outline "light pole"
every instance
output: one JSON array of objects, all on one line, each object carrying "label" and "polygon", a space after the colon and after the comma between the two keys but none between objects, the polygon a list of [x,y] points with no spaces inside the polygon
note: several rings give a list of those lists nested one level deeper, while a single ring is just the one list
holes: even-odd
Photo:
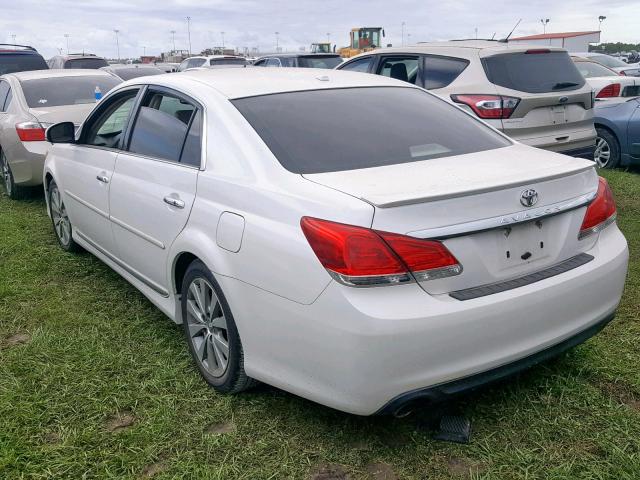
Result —
[{"label": "light pole", "polygon": [[[599,24],[598,29],[601,35],[601,26],[602,22],[608,17],[600,15],[598,18]],[[600,39],[600,43],[602,43],[601,37]]]},{"label": "light pole", "polygon": [[17,43],[16,42],[16,34],[12,34],[11,36],[13,40],[13,44]]},{"label": "light pole", "polygon": [[404,36],[405,24],[404,20],[401,24],[401,36],[402,34],[401,46],[404,46]]},{"label": "light pole", "polygon": [[550,20],[550,19],[546,18],[548,19],[540,19],[541,24],[542,22],[543,28],[543,33],[546,34],[546,27]]},{"label": "light pole", "polygon": [[118,38],[119,31],[118,29],[114,29],[115,35],[116,37],[117,53],[118,62],[120,62],[120,58],[119,43],[119,36]]},{"label": "light pole", "polygon": [[327,37],[327,42],[330,43],[330,34],[331,36],[330,32],[328,32],[326,33]]},{"label": "light pole", "polygon": [[143,50],[143,56],[146,56],[146,46],[142,46]]},{"label": "light pole", "polygon": [[221,31],[222,43],[223,55],[224,53],[225,46],[225,42],[224,38],[225,32],[223,31]]},{"label": "light pole", "polygon": [[69,39],[70,35],[68,34],[64,34],[65,40],[66,38],[66,42],[67,56],[69,53]]},{"label": "light pole", "polygon": [[170,32],[172,35],[173,51],[175,55],[176,50],[175,41],[175,35],[176,31],[175,30],[171,30]]},{"label": "light pole", "polygon": [[189,16],[186,17],[187,22],[188,32],[188,39],[189,55],[191,55],[191,44],[190,27],[191,17]]},{"label": "light pole", "polygon": [[280,52],[279,51],[279,32],[277,31],[275,32],[276,42],[276,53]]},{"label": "light pole", "polygon": [[411,39],[410,41],[411,35],[411,33],[407,33],[407,44],[410,45],[411,45]]}]

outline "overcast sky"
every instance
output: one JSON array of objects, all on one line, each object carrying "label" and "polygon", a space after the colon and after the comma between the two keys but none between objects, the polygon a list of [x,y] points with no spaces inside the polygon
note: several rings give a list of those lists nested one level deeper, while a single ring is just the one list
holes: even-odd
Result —
[{"label": "overcast sky", "polygon": [[157,54],[172,49],[171,30],[175,30],[176,48],[188,49],[187,16],[191,16],[191,35],[192,53],[207,47],[221,45],[223,30],[225,46],[259,48],[262,52],[275,50],[275,31],[279,32],[280,45],[285,49],[296,50],[315,41],[325,41],[329,31],[331,41],[340,47],[348,44],[348,32],[354,26],[380,26],[386,29],[385,43],[401,44],[402,22],[405,22],[406,42],[474,37],[477,27],[479,37],[489,38],[496,32],[496,38],[505,36],[521,17],[522,21],[513,36],[542,33],[541,18],[550,18],[547,32],[593,30],[598,29],[598,15],[604,15],[608,18],[602,24],[602,41],[640,42],[640,0],[500,0],[479,2],[467,0],[442,1],[370,0],[363,2],[340,0],[156,0],[56,0],[0,0],[0,41],[16,43],[33,45],[47,58],[67,48],[64,34],[69,34],[69,45],[72,52],[85,51],[112,58],[116,57],[116,35],[113,30],[119,29],[120,57],[142,56],[145,46],[147,54]]}]

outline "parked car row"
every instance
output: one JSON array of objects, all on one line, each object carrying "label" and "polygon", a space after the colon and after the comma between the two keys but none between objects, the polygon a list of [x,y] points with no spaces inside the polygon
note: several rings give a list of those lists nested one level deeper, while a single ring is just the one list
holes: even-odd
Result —
[{"label": "parked car row", "polygon": [[[603,166],[613,166],[615,144],[622,159],[640,159],[637,139],[609,141],[609,164],[604,144],[595,145],[594,92],[565,50],[554,48],[535,49],[496,42],[448,42],[368,52],[322,72],[301,68],[221,68],[211,56],[179,73],[137,76],[123,82],[120,76],[130,65],[87,70],[57,68],[0,75],[0,164],[7,193],[18,197],[20,186],[42,183],[55,237],[64,251],[88,250],[120,274],[183,329],[188,348],[203,379],[219,393],[237,393],[261,381],[317,402],[355,414],[389,413],[402,416],[419,404],[436,402],[507,376],[575,346],[600,331],[614,316],[623,291],[628,261],[627,243],[616,224],[616,205],[608,183],[597,175],[594,162],[559,153],[589,154]],[[636,118],[638,99],[618,98],[601,102],[605,111]],[[611,131],[634,130],[621,121],[601,126]]]}]

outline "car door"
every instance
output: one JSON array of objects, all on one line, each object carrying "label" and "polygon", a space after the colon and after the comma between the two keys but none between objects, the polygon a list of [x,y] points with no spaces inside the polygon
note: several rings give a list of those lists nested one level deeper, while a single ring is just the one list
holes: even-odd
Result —
[{"label": "car door", "polygon": [[118,156],[110,192],[111,219],[119,257],[136,277],[160,294],[166,296],[170,290],[167,274],[167,257],[170,246],[186,224],[195,197],[198,172],[201,165],[201,134],[203,122],[203,110],[200,104],[184,95],[166,88],[150,86],[144,94],[136,113],[128,139],[127,149]]},{"label": "car door", "polygon": [[106,98],[97,110],[92,113],[83,126],[78,142],[74,144],[58,144],[57,149],[56,166],[68,213],[75,230],[83,239],[102,252],[112,256],[115,252],[113,236],[109,214],[109,191],[116,160],[133,107],[140,89],[136,88],[128,88]]}]

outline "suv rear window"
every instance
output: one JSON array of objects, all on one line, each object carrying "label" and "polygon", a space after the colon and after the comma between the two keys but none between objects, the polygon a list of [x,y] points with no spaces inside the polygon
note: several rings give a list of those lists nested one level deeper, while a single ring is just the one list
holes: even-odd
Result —
[{"label": "suv rear window", "polygon": [[221,58],[219,59],[211,59],[210,61],[210,65],[212,66],[227,65],[247,65],[247,61],[243,58]]},{"label": "suv rear window", "polygon": [[0,75],[23,71],[28,71],[45,69],[49,68],[42,56],[38,54],[27,54],[19,53],[15,54],[9,53],[0,53]]},{"label": "suv rear window", "polygon": [[584,86],[585,81],[566,51],[550,51],[542,49],[531,51],[543,53],[531,53],[521,52],[502,54],[487,57],[482,60],[485,72],[490,82],[496,85],[519,91],[531,93],[543,93],[575,90]]},{"label": "suv rear window", "polygon": [[65,62],[64,67],[66,69],[98,69],[109,65],[104,59],[100,58],[79,58],[77,59],[70,59]]},{"label": "suv rear window", "polygon": [[20,83],[29,108],[38,108],[80,104],[95,103],[95,87],[99,87],[103,96],[122,81],[117,78],[106,75],[96,76],[64,77],[56,77],[28,80],[22,80]]},{"label": "suv rear window", "polygon": [[291,172],[301,174],[321,173],[351,170],[414,162],[500,148],[511,144],[508,140],[480,122],[473,119],[459,109],[438,98],[419,89],[408,87],[360,87],[354,88],[293,92],[236,99],[233,103],[257,132],[282,165]]},{"label": "suv rear window", "polygon": [[319,68],[332,69],[341,64],[342,60],[340,56],[336,55],[337,56],[313,56],[299,57],[298,60],[299,66],[303,68]]}]

